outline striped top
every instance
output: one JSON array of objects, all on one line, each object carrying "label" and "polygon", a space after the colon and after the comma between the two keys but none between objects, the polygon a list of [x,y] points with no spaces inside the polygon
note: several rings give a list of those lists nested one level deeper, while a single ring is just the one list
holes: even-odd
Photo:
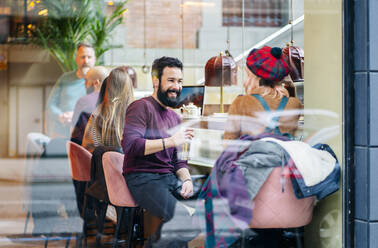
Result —
[{"label": "striped top", "polygon": [[88,121],[88,123],[85,129],[82,145],[85,148],[92,153],[93,153],[94,149],[99,146],[105,146],[114,147],[117,149],[121,149],[121,145],[119,144],[114,144],[110,137],[105,137],[104,143],[102,143],[102,139],[101,130],[100,128],[95,126],[95,120],[98,115],[99,117],[99,105],[94,111],[90,117]]}]

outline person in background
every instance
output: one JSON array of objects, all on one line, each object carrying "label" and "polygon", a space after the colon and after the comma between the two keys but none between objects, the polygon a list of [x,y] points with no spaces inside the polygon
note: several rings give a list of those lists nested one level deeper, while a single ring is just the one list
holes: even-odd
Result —
[{"label": "person in background", "polygon": [[[71,135],[71,141],[81,145],[84,134],[85,129],[91,114],[96,107],[99,96],[100,90],[104,81],[108,74],[108,70],[102,66],[95,66],[88,71],[85,77],[85,86],[87,90],[88,94],[84,96],[79,99],[75,106],[73,117],[72,124],[73,129]],[[84,193],[88,183],[73,180],[79,213],[82,214],[82,212],[84,201]],[[94,208],[94,202],[88,197],[87,203],[88,215],[88,219],[95,219]]]},{"label": "person in background", "polygon": [[95,66],[88,71],[85,77],[85,86],[87,90],[87,95],[80,98],[77,102],[75,106],[71,124],[72,124],[73,128],[76,124],[79,117],[82,112],[92,113],[96,106],[97,101],[102,84],[104,80],[108,75],[108,71],[105,67],[101,66]]},{"label": "person in background", "polygon": [[[287,101],[283,110],[298,110],[296,113],[289,115],[282,115],[277,122],[280,133],[287,133],[293,136],[298,126],[298,120],[300,116],[299,110],[303,108],[302,104],[298,98],[289,96],[289,92],[285,88],[282,81],[289,72],[289,68],[286,56],[282,54],[281,48],[275,47],[273,48],[266,46],[260,49],[253,49],[248,56],[246,62],[246,72],[247,76],[244,83],[245,95],[237,97],[231,105],[228,114],[228,118],[224,135],[224,139],[229,140],[237,139],[245,134],[256,135],[265,132],[266,126],[265,118],[260,114],[265,112],[264,105],[258,100],[262,98],[272,111],[276,110],[282,101]],[[295,87],[292,83],[289,87]]]},{"label": "person in background", "polygon": [[70,130],[74,108],[75,105],[79,98],[86,94],[85,81],[84,77],[88,70],[94,66],[96,61],[95,52],[92,45],[85,43],[80,43],[77,48],[77,51],[75,61],[77,65],[77,70],[65,73],[58,79],[50,94],[46,107],[47,133],[51,138],[70,138]]},{"label": "person in background", "polygon": [[76,103],[72,120],[72,126],[73,130],[71,134],[71,141],[81,145],[86,125],[91,114],[96,107],[99,94],[102,84],[104,80],[108,75],[108,71],[105,67],[101,66],[95,66],[88,71],[85,77],[85,85],[87,89],[88,94],[80,98]]},{"label": "person in background", "polygon": [[[235,140],[244,135],[249,135],[253,136],[265,133],[274,133],[280,135],[287,134],[294,136],[298,126],[298,122],[303,106],[299,99],[295,97],[291,97],[285,86],[289,88],[291,92],[295,94],[294,86],[291,80],[288,82],[285,78],[289,72],[289,68],[287,58],[282,52],[281,48],[266,46],[260,49],[253,49],[248,56],[246,62],[246,72],[247,76],[244,83],[245,95],[239,96],[234,100],[229,109],[227,121],[224,136],[224,140]],[[263,184],[273,168],[275,155],[282,161],[281,154],[284,154],[279,150],[275,150],[269,147],[270,151],[266,154],[271,154],[269,166],[265,165],[264,159],[259,159],[259,169],[252,166],[246,167],[239,164],[238,165],[247,181],[247,186],[259,187],[259,183]],[[280,229],[253,229],[258,235],[253,242],[253,247],[279,247],[280,233]],[[272,121],[269,114],[277,110],[282,111],[277,120]],[[239,159],[248,154],[248,150],[237,159]],[[264,154],[262,147],[259,154]],[[249,161],[253,161],[254,158],[249,157]],[[230,145],[226,141],[225,146]],[[252,179],[253,183],[248,184]]]},{"label": "person in background", "polygon": [[134,100],[132,81],[128,74],[126,67],[118,67],[113,69],[107,79],[104,97],[103,101],[99,104],[92,114],[86,127],[82,144],[88,151],[93,152],[96,147],[101,146],[114,147],[120,150],[126,109]]},{"label": "person in background", "polygon": [[[153,62],[152,69],[153,95],[140,99],[130,105],[126,113],[122,144],[122,148],[125,155],[123,171],[127,185],[136,203],[151,214],[161,219],[162,222],[155,232],[149,239],[144,247],[183,247],[193,236],[188,239],[170,232],[171,228],[178,228],[183,225],[182,219],[189,229],[184,235],[191,231],[191,222],[189,210],[178,201],[176,193],[178,180],[182,181],[182,186],[178,193],[184,198],[190,197],[193,193],[193,184],[188,168],[187,161],[178,159],[178,148],[193,137],[193,129],[177,130],[172,136],[169,132],[180,124],[180,118],[170,107],[175,107],[182,89],[183,77],[182,73],[183,65],[178,59],[169,57],[161,57]],[[180,222],[176,221],[176,216],[180,216]]]}]

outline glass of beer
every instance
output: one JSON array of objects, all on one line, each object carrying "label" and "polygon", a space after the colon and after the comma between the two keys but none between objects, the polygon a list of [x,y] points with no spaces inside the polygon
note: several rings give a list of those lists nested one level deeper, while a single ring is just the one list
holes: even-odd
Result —
[{"label": "glass of beer", "polygon": [[190,146],[190,141],[187,142],[182,145],[181,151],[181,155],[180,159],[183,160],[189,160]]}]

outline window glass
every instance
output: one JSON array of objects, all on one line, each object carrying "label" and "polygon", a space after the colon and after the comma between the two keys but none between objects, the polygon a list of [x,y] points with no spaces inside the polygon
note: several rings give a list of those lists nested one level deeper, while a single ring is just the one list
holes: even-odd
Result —
[{"label": "window glass", "polygon": [[[24,247],[25,243],[37,246],[53,243],[57,246],[72,245],[82,238],[84,211],[91,225],[102,216],[116,223],[121,211],[113,206],[131,204],[112,200],[115,193],[110,174],[119,176],[116,187],[126,187],[120,170],[125,173],[123,151],[142,166],[149,166],[129,177],[131,194],[139,202],[136,183],[158,180],[155,174],[168,174],[166,169],[145,177],[138,175],[162,164],[180,166],[180,160],[186,160],[191,175],[200,175],[199,180],[192,179],[195,197],[163,216],[173,220],[163,225],[161,237],[173,234],[187,241],[196,238],[188,247],[212,247],[216,245],[228,247],[274,246],[276,241],[291,247],[301,240],[305,247],[341,247],[341,189],[321,200],[315,200],[315,193],[299,201],[300,189],[318,192],[308,180],[326,182],[331,192],[341,185],[337,171],[342,162],[342,60],[341,1],[285,0],[113,0],[11,0],[0,1],[0,96],[5,100],[0,110],[6,118],[0,121],[0,133],[5,135],[1,144],[0,191],[4,212],[0,217],[0,223],[7,223],[7,228],[0,229],[4,246]],[[126,112],[133,102],[153,94],[163,106],[171,106],[169,96],[179,95],[179,104],[173,109],[180,118],[180,125],[174,121],[179,118],[152,120],[155,109],[135,109],[128,118]],[[154,212],[137,209],[132,241],[141,242],[141,213],[149,224],[143,228],[148,239],[159,224]],[[164,55],[182,61],[183,69],[161,72],[151,70],[153,62]],[[132,143],[124,138],[128,122],[139,126],[143,116],[151,122],[138,131],[142,138]],[[169,191],[182,200],[182,178],[176,182],[176,168],[168,170],[172,175]],[[178,128],[193,127],[194,137],[190,143],[175,135]],[[109,164],[121,166],[117,170],[105,171],[102,154],[110,151],[118,153],[108,158]],[[278,157],[245,157],[250,153],[264,154],[263,148]],[[148,151],[144,138],[155,143],[156,147]],[[264,133],[275,140],[263,140],[260,135]],[[91,186],[90,192],[97,200],[83,194]],[[312,163],[326,167],[313,170]],[[292,145],[288,147],[277,141],[281,139]],[[66,142],[70,140],[82,145],[77,147]],[[95,240],[90,237],[87,242],[94,246]],[[274,210],[286,212],[284,217]],[[146,194],[157,190],[153,186]],[[95,151],[100,144],[106,147]],[[128,211],[125,221],[132,215]],[[173,90],[182,87],[182,92]],[[173,202],[161,200],[163,204]]]}]

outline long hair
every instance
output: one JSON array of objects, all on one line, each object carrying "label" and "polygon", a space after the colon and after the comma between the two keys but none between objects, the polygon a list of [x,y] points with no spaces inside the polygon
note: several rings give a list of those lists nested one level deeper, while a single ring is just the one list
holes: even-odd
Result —
[{"label": "long hair", "polygon": [[283,80],[278,82],[273,82],[275,81],[268,80],[261,78],[259,82],[260,86],[264,88],[264,93],[263,91],[262,96],[268,95],[269,94],[273,94],[273,98],[274,97],[282,98],[284,96],[289,97],[289,95],[287,91],[283,86]]},{"label": "long hair", "polygon": [[105,93],[102,103],[97,107],[99,112],[95,120],[95,128],[101,132],[101,144],[108,146],[114,146],[119,147],[121,142],[123,131],[124,120],[127,107],[133,102],[134,98],[132,82],[127,72],[127,67],[121,66],[123,67],[118,67],[112,70],[106,81]]},{"label": "long hair", "polygon": [[103,102],[105,94],[106,84],[107,86],[107,81],[108,77],[106,77],[102,83],[99,94],[96,104],[96,107],[100,105]]}]

